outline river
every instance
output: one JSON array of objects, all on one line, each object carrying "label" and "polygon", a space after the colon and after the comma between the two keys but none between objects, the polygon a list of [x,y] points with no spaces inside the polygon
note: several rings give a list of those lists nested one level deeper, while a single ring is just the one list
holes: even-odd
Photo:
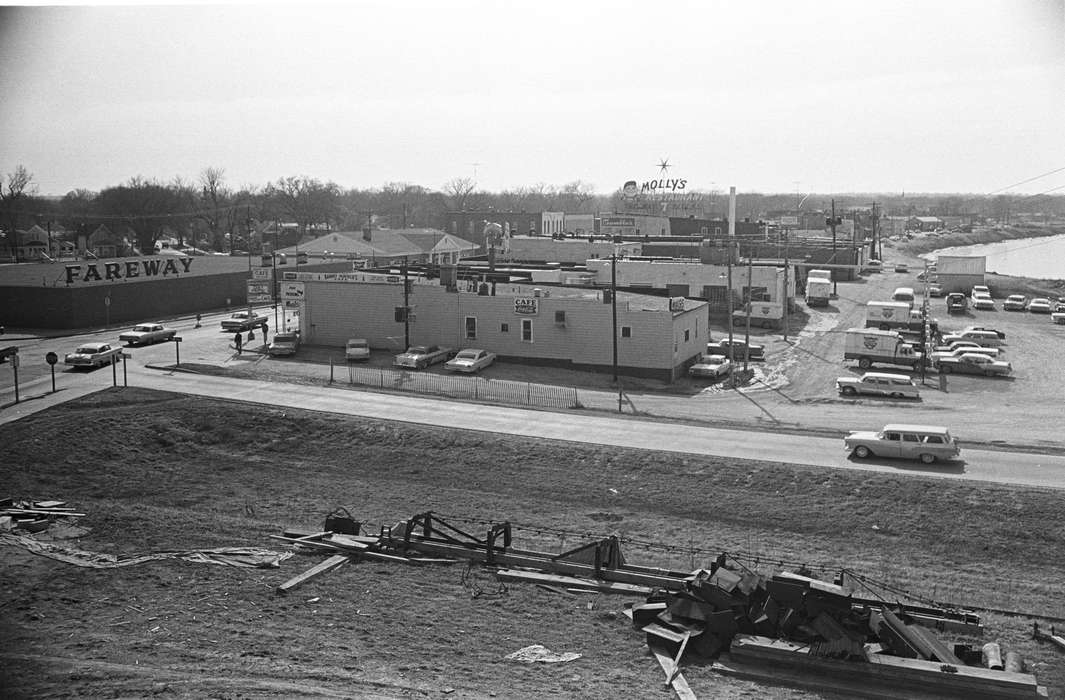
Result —
[{"label": "river", "polygon": [[923,254],[921,258],[934,258],[941,255],[986,256],[986,270],[997,274],[1024,277],[1035,279],[1058,279],[1065,280],[1065,235],[1045,237],[1011,240],[986,244],[963,246],[941,249],[929,254]]}]

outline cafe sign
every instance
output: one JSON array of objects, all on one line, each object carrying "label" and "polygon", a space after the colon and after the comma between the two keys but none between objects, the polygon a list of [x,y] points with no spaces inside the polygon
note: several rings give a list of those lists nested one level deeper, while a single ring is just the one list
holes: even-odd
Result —
[{"label": "cafe sign", "polygon": [[514,310],[516,314],[523,315],[537,315],[538,311],[539,299],[532,297],[519,297],[514,299]]}]

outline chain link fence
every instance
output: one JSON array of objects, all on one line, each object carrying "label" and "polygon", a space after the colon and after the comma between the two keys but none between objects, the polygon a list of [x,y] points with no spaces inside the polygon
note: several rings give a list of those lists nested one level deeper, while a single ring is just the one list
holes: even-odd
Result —
[{"label": "chain link fence", "polygon": [[479,377],[348,365],[349,384],[433,394],[455,398],[479,400],[523,406],[531,406],[555,408],[582,408],[577,388]]}]

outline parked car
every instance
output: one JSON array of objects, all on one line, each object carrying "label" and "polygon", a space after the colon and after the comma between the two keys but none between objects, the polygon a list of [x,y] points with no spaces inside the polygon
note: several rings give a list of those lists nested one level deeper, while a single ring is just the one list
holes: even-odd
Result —
[{"label": "parked car", "polygon": [[877,259],[870,259],[865,262],[863,266],[863,271],[872,272],[881,272],[883,268],[883,262]]},{"label": "parked car", "polygon": [[[731,343],[732,353],[732,359],[741,362],[746,354],[748,360],[765,360],[765,350],[764,346],[751,343],[749,346],[744,340],[734,339]],[[720,355],[729,356],[730,341],[726,338],[720,340],[709,342],[706,347],[706,354],[711,355]]]},{"label": "parked car", "polygon": [[923,271],[917,274],[916,279],[919,281],[936,282],[938,278],[937,279],[937,274],[932,268],[927,271]]},{"label": "parked car", "polygon": [[263,327],[267,326],[268,320],[265,315],[260,315],[253,311],[241,311],[235,313],[228,319],[224,319],[221,323],[221,327],[223,331],[232,333],[245,332],[258,327]]},{"label": "parked car", "polygon": [[933,353],[940,353],[947,354],[957,352],[973,352],[986,355],[993,358],[997,358],[1001,354],[1001,349],[981,346],[974,341],[968,340],[956,340],[949,343],[935,347]]},{"label": "parked car", "polygon": [[345,349],[345,357],[348,362],[355,361],[364,361],[370,359],[371,353],[367,340],[359,338],[357,339],[349,339],[346,344]]},{"label": "parked car", "polygon": [[449,348],[443,348],[437,345],[419,345],[409,347],[406,352],[396,355],[393,362],[395,366],[417,369],[426,368],[434,364],[447,361],[454,355],[454,351]]},{"label": "parked car", "polygon": [[880,432],[854,431],[844,438],[845,449],[856,458],[863,459],[873,456],[887,458],[919,459],[922,463],[931,464],[939,460],[951,460],[960,456],[960,446],[945,427],[898,424],[888,424]]},{"label": "parked car", "polygon": [[994,301],[989,295],[980,294],[973,297],[971,302],[973,309],[982,310],[995,310],[996,308]]},{"label": "parked car", "polygon": [[138,345],[144,345],[159,342],[168,341],[175,337],[176,330],[165,328],[162,324],[156,323],[145,323],[136,325],[133,329],[120,334],[119,341],[127,343],[131,346]]},{"label": "parked car", "polygon": [[931,297],[940,297],[944,296],[944,292],[942,288],[939,284],[931,283],[927,285],[928,295]]},{"label": "parked car", "polygon": [[496,354],[483,349],[462,349],[452,359],[446,362],[444,366],[446,370],[468,373],[475,373],[491,365],[496,360]]},{"label": "parked car", "polygon": [[1003,302],[1003,310],[1023,311],[1027,308],[1028,299],[1025,295],[1009,295]]},{"label": "parked car", "polygon": [[894,268],[895,273],[908,273],[908,265],[904,263],[897,263]]},{"label": "parked car", "polygon": [[989,287],[985,285],[976,285],[972,287],[970,296],[974,297],[978,295],[985,295],[990,297],[991,293]]},{"label": "parked car", "polygon": [[958,358],[966,354],[978,354],[993,359],[998,359],[996,355],[987,354],[992,351],[997,352],[995,348],[983,348],[959,347],[952,350],[938,350],[931,353],[930,359],[934,365],[940,361],[947,358]]},{"label": "parked car", "polygon": [[919,398],[919,389],[910,377],[906,375],[876,372],[868,372],[858,377],[841,377],[836,379],[836,387],[838,392],[846,396],[861,394],[878,395],[899,398],[907,397],[912,398]]},{"label": "parked car", "polygon": [[1002,339],[995,331],[982,329],[966,329],[963,330],[945,334],[941,336],[940,345],[949,345],[953,342],[959,340],[967,340],[975,342],[984,347],[998,347],[1003,344]]},{"label": "parked car", "polygon": [[970,331],[978,331],[994,333],[1000,340],[1004,340],[1006,336],[1005,332],[999,330],[994,328],[976,325],[971,325],[964,328],[960,333],[964,333]]},{"label": "parked car", "polygon": [[71,353],[65,355],[64,363],[76,367],[98,367],[110,364],[116,361],[121,353],[121,347],[104,342],[91,342],[80,345]]},{"label": "parked car", "polygon": [[968,302],[964,294],[954,292],[946,295],[946,304],[948,313],[963,313],[967,310]]},{"label": "parked car", "polygon": [[299,348],[300,344],[300,335],[298,331],[288,331],[275,334],[268,347],[268,354],[271,356],[288,356],[295,355]]},{"label": "parked car", "polygon": [[974,374],[989,376],[1003,376],[1008,375],[1013,371],[1010,363],[994,359],[982,354],[974,353],[963,353],[957,356],[949,356],[933,358],[933,363],[941,374],[959,373]]},{"label": "parked car", "polygon": [[716,378],[728,375],[732,369],[732,363],[726,356],[720,355],[703,355],[698,362],[694,364],[689,368],[688,372],[691,377],[703,377]]},{"label": "parked car", "polygon": [[1052,313],[1052,306],[1050,300],[1047,298],[1034,298],[1029,303],[1027,309],[1030,313],[1041,313],[1048,314]]}]

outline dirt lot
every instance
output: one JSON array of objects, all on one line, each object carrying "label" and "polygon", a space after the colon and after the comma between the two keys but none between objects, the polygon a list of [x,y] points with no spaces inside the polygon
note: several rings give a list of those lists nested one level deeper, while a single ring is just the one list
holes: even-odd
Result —
[{"label": "dirt lot", "polygon": [[[85,550],[129,555],[153,551],[228,546],[284,547],[268,537],[289,525],[315,529],[334,506],[346,505],[372,529],[431,509],[479,532],[490,521],[511,520],[520,545],[557,551],[595,536],[619,533],[630,562],[693,568],[724,550],[756,557],[766,571],[805,564],[829,576],[843,566],[935,599],[1065,618],[1065,521],[1059,492],[929,480],[519,439],[197,399],[131,388],[105,391],[0,427],[10,495],[65,499],[88,515],[78,523],[91,531],[72,543]],[[519,583],[502,593],[487,572],[459,565],[424,567],[369,562],[351,564],[283,598],[273,592],[278,584],[322,559],[321,555],[298,555],[272,570],[242,569],[180,561],[161,561],[114,569],[85,569],[2,547],[3,697],[491,697],[670,698],[639,636],[619,614],[624,596],[562,596]],[[1022,653],[1053,697],[1065,697],[1065,667],[1060,653],[1030,639],[1031,618],[987,613],[988,637]],[[699,698],[814,697],[808,694],[724,678],[697,664],[684,672]],[[584,656],[568,664],[528,666],[502,660],[505,654],[534,643]]]}]

